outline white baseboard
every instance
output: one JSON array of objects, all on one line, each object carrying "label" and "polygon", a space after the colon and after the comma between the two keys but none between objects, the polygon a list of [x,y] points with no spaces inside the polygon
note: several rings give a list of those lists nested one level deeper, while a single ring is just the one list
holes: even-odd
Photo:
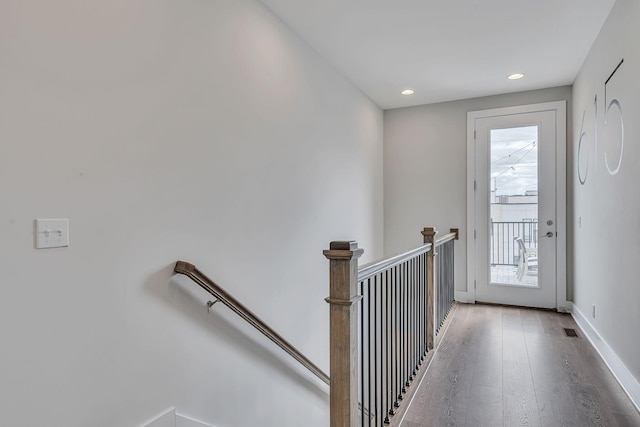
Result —
[{"label": "white baseboard", "polygon": [[176,427],[215,427],[211,425],[210,425],[179,414],[176,414]]},{"label": "white baseboard", "polygon": [[584,334],[589,340],[630,399],[640,412],[640,383],[633,375],[615,352],[601,336],[584,315],[573,303],[568,303],[572,316]]},{"label": "white baseboard", "polygon": [[171,408],[149,421],[142,424],[141,427],[216,427],[176,413],[175,408]]},{"label": "white baseboard", "polygon": [[472,296],[472,293],[465,291],[454,291],[454,297],[455,301],[462,303],[471,303],[471,304],[475,303],[475,298],[473,294]]},{"label": "white baseboard", "polygon": [[141,427],[176,427],[176,419],[175,408],[171,408],[150,420],[142,424]]}]

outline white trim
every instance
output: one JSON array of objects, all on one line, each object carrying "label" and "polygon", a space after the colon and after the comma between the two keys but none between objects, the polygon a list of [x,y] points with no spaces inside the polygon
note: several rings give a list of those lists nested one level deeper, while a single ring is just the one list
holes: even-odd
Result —
[{"label": "white trim", "polygon": [[153,418],[141,424],[140,427],[163,427],[167,426],[176,427],[214,427],[214,426],[177,413],[175,408],[171,408],[166,410]]},{"label": "white trim", "polygon": [[151,419],[144,422],[139,427],[154,427],[175,426],[176,422],[175,420],[176,416],[175,412],[175,408],[171,408],[166,410]]},{"label": "white trim", "polygon": [[213,425],[205,423],[183,415],[176,414],[176,427],[214,427]]},{"label": "white trim", "polygon": [[456,302],[465,303],[469,303],[474,304],[475,302],[475,294],[471,294],[470,292],[460,291],[455,290],[457,291],[454,291],[454,298]]},{"label": "white trim", "polygon": [[558,101],[467,112],[467,293],[469,302],[476,301],[476,294],[474,284],[476,268],[474,232],[475,228],[475,199],[474,182],[476,173],[475,168],[475,120],[483,118],[546,111],[555,111],[556,115],[556,230],[557,234],[556,249],[556,308],[560,311],[565,311],[568,304],[566,297],[566,261],[567,229],[566,206],[566,148],[567,144],[566,125],[566,100]]},{"label": "white trim", "polygon": [[574,303],[568,303],[572,316],[585,336],[593,346],[630,399],[638,411],[640,411],[640,382],[636,379],[623,362],[587,319]]},{"label": "white trim", "polygon": [[566,155],[567,145],[567,130],[566,101],[559,101],[551,104],[555,104],[556,120],[556,221],[557,238],[556,236],[556,290],[557,294],[556,299],[556,308],[560,311],[565,311],[568,304],[567,297],[567,199],[566,189],[567,177],[566,171],[567,167]]},{"label": "white trim", "polygon": [[476,174],[475,167],[475,116],[470,111],[467,114],[467,237],[466,242],[467,246],[466,250],[467,256],[467,288],[466,290],[467,298],[466,302],[476,302],[475,281],[475,222],[475,178]]}]

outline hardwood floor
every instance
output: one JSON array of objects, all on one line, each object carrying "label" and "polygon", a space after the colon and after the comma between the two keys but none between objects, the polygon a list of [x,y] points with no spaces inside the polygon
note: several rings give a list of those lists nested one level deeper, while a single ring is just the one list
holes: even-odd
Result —
[{"label": "hardwood floor", "polygon": [[[570,315],[541,310],[485,305],[458,304],[452,314],[447,330],[405,416],[402,427],[478,426],[540,426],[544,427],[567,426],[610,426],[615,427],[640,426],[640,415],[588,341],[582,334]],[[563,328],[575,328],[578,338],[567,337]]]}]

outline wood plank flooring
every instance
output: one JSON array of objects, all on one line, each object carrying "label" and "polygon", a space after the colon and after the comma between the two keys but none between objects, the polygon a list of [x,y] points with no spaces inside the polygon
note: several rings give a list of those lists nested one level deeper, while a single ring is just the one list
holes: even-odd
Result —
[{"label": "wood plank flooring", "polygon": [[[402,427],[479,426],[539,426],[544,427],[567,426],[585,427],[589,426],[640,427],[640,415],[588,341],[582,334],[570,315],[531,309],[485,305],[458,304],[451,315],[449,326],[405,416]],[[578,334],[577,338],[567,337],[563,328],[574,328]]]}]

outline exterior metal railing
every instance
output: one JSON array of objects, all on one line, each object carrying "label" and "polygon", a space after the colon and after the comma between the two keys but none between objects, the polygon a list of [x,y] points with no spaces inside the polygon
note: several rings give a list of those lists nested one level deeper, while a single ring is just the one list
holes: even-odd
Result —
[{"label": "exterior metal railing", "polygon": [[514,239],[520,236],[527,248],[537,248],[538,242],[538,225],[537,221],[519,222],[492,222],[490,230],[491,247],[490,245],[490,261],[491,265],[518,265],[518,247]]}]

